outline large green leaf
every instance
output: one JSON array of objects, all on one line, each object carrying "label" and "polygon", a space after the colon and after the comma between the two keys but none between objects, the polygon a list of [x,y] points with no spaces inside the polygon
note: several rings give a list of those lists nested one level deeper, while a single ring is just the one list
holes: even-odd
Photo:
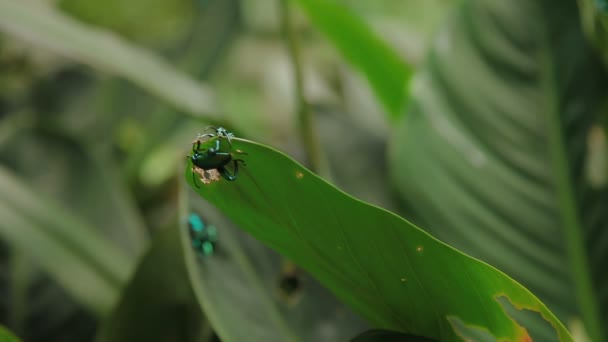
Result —
[{"label": "large green leaf", "polygon": [[586,152],[606,144],[602,129],[592,127],[606,94],[606,74],[581,34],[576,5],[573,1],[493,1],[467,0],[438,37],[426,68],[417,78],[410,112],[395,132],[391,152],[393,177],[403,198],[417,222],[444,241],[503,270],[532,290],[563,320],[584,319],[592,341],[605,341],[608,315],[608,284],[605,269],[608,247],[608,201],[605,178],[587,178],[590,157]]},{"label": "large green leaf", "polygon": [[31,1],[0,0],[0,30],[39,47],[43,47],[80,62],[126,78],[145,89],[171,103],[176,107],[190,113],[203,114],[208,117],[213,117],[217,112],[213,102],[211,89],[183,74],[153,53],[129,44],[111,32],[85,25],[65,15],[51,7]]},{"label": "large green leaf", "polygon": [[322,31],[347,60],[366,77],[375,93],[393,120],[401,115],[407,99],[409,80],[412,73],[411,69],[388,44],[381,39],[369,27],[365,22],[346,6],[334,0],[298,0],[299,5],[307,14],[315,26]]},{"label": "large green leaf", "polygon": [[[517,307],[538,312],[553,325],[561,341],[571,341],[568,332],[547,308],[527,290],[504,274],[482,262],[469,257],[440,242],[402,218],[384,210],[359,201],[343,193],[283,154],[265,146],[243,140],[233,139],[232,148],[247,152],[247,166],[241,169],[238,179],[232,183],[222,180],[205,185],[200,180],[195,187],[190,161],[184,176],[197,192],[217,207],[239,226],[309,271],[341,299],[379,328],[407,332],[444,341],[459,341],[458,335],[466,336],[466,330],[482,327],[498,338],[521,341],[528,339],[527,331],[508,315],[503,300]],[[203,144],[215,144],[213,140]]]}]

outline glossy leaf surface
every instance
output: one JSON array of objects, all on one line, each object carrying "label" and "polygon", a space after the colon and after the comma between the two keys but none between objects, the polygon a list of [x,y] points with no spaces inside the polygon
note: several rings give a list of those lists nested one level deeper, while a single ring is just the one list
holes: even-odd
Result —
[{"label": "glossy leaf surface", "polygon": [[188,162],[185,177],[197,192],[213,204],[243,229],[307,270],[356,311],[362,314],[376,327],[405,332],[446,341],[460,341],[453,325],[461,321],[466,328],[482,327],[498,338],[525,342],[529,337],[525,330],[507,315],[499,300],[503,298],[517,307],[537,311],[554,326],[562,341],[571,341],[568,332],[546,307],[527,290],[505,275],[488,265],[467,256],[440,242],[405,220],[389,212],[356,200],[337,189],[285,155],[268,147],[248,141],[233,139],[232,148],[247,152],[247,166],[241,169],[237,180],[233,182],[222,180],[205,185],[197,180],[198,187],[193,185],[192,164]]}]

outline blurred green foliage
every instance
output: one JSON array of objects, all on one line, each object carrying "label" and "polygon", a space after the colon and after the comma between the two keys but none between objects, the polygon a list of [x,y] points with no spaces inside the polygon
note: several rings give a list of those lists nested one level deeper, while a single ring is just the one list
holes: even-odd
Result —
[{"label": "blurred green foliage", "polygon": [[192,26],[198,9],[199,3],[195,1],[184,0],[174,1],[167,0],[137,1],[131,1],[127,2],[115,0],[104,1],[102,6],[99,2],[89,1],[67,0],[59,0],[56,6],[67,13],[85,22],[107,28],[120,33],[131,40],[144,44],[161,48],[169,45],[185,35]]},{"label": "blurred green foliage", "polygon": [[[0,315],[0,322],[25,341],[106,341],[137,339],[210,341],[239,339],[249,332],[279,340],[347,340],[370,327],[308,274],[235,228],[181,182],[191,140],[209,124],[226,126],[238,136],[270,144],[305,162],[296,116],[297,109],[292,60],[286,50],[277,1],[230,0],[150,1],[0,0]],[[399,213],[457,247],[503,269],[538,295],[577,335],[606,336],[596,321],[606,322],[606,279],[599,270],[606,251],[605,216],[599,208],[606,207],[606,124],[604,70],[595,57],[605,58],[605,0],[564,1],[485,3],[478,0],[402,0],[326,1],[333,6],[345,6],[348,19],[318,21],[304,0],[289,2],[300,52],[305,97],[314,115],[315,131],[330,169],[331,181],[353,196]],[[189,248],[186,223],[180,219],[193,209],[218,228],[218,253],[206,259],[197,258]],[[462,163],[480,161],[474,156],[464,157],[451,149],[477,150],[501,166],[489,173]],[[553,203],[570,188],[574,204],[547,208],[546,203]],[[582,218],[577,230],[560,215],[571,211]],[[559,145],[551,142],[548,126],[563,139]],[[536,22],[547,30],[543,35],[526,27]],[[548,150],[563,158],[561,164],[551,163]],[[588,271],[572,272],[581,262],[589,265]],[[588,49],[579,27],[596,49]],[[489,140],[461,138],[490,135]],[[587,96],[572,97],[577,88]],[[537,278],[550,273],[562,278]],[[550,180],[561,176],[560,187]],[[598,309],[587,304],[596,298]]]}]

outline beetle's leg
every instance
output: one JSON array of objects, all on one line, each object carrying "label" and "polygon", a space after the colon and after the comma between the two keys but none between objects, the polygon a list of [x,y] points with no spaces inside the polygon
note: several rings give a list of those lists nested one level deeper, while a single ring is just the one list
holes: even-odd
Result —
[{"label": "beetle's leg", "polygon": [[199,187],[196,181],[195,173],[195,169],[194,166],[193,164],[192,171],[193,183],[196,187],[200,189],[200,185]]},{"label": "beetle's leg", "polygon": [[[196,182],[195,173],[195,166],[193,163],[192,167],[192,171],[193,183],[197,188],[200,188]],[[191,156],[189,155],[186,156],[187,159],[191,159]]]},{"label": "beetle's leg", "polygon": [[200,134],[193,143],[192,150],[192,151],[196,153],[200,148],[201,140],[198,138],[200,138]]},{"label": "beetle's leg", "polygon": [[233,151],[236,153],[243,155],[247,155],[249,154],[245,152],[237,149],[238,150]]},{"label": "beetle's leg", "polygon": [[216,136],[215,134],[211,133],[208,133],[204,134],[200,134],[196,137],[199,138],[203,138],[207,137],[212,138]]},{"label": "beetle's leg", "polygon": [[222,177],[228,181],[232,181],[236,180],[236,169],[235,171],[235,175],[231,175],[228,170],[224,167],[223,166],[216,169],[218,170],[218,171]]},{"label": "beetle's leg", "polygon": [[[208,126],[207,128],[206,126],[206,130],[213,129],[218,137],[222,137],[227,139],[230,147],[232,147],[232,138],[234,138],[234,134],[230,132],[228,132],[225,128],[212,126]],[[209,135],[213,136],[213,133]]]},{"label": "beetle's leg", "polygon": [[219,140],[220,139],[216,140],[215,148],[212,147],[208,149],[208,153],[210,156],[214,156],[219,154],[220,155],[227,154],[222,152],[216,152],[219,150],[220,146],[220,144]]},{"label": "beetle's leg", "polygon": [[238,175],[238,164],[240,161],[243,165],[247,165],[245,161],[240,159],[236,159],[234,160],[233,161],[234,169],[234,173],[230,174],[228,170],[224,167],[218,168],[218,170],[223,177],[227,180],[229,181],[233,181],[237,179]]}]

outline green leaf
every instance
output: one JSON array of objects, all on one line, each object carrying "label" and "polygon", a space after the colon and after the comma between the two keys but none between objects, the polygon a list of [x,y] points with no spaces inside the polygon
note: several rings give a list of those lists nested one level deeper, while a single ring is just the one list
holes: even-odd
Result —
[{"label": "green leaf", "polygon": [[376,95],[392,119],[396,119],[402,115],[407,99],[409,81],[412,73],[411,69],[393,49],[373,32],[363,20],[347,7],[334,0],[298,0],[297,2],[318,29],[323,32],[349,63],[359,70],[367,79]]},{"label": "green leaf", "polygon": [[[6,146],[0,147],[0,156],[10,160],[14,158],[10,163],[18,174],[36,188],[37,193],[42,193],[63,204],[88,222],[132,258],[139,257],[147,241],[147,231],[142,219],[124,184],[119,177],[115,163],[105,154],[96,149],[61,136],[46,134],[40,131],[23,132],[9,141]],[[46,160],[44,173],[39,170],[40,160]],[[13,155],[15,150],[19,151],[18,155]]]},{"label": "green leaf", "polygon": [[526,331],[508,315],[499,300],[505,298],[519,308],[524,308],[538,312],[553,325],[562,341],[572,341],[568,332],[549,310],[527,290],[504,274],[482,262],[469,257],[440,242],[402,218],[384,210],[359,201],[345,194],[283,154],[266,146],[234,138],[231,147],[249,153],[242,157],[248,164],[240,169],[239,178],[233,182],[222,180],[205,185],[200,181],[193,185],[192,165],[189,160],[185,173],[186,181],[202,196],[213,204],[243,229],[307,270],[345,302],[379,328],[405,332],[445,341],[460,341],[452,325],[457,319],[469,326],[482,327],[498,338],[522,341],[529,337]]},{"label": "green leaf", "polygon": [[73,0],[60,0],[55,3],[59,8],[89,23],[109,28],[126,36],[149,45],[162,46],[168,46],[187,29],[192,25],[197,13],[196,2],[186,1],[157,0],[136,2],[130,1],[111,0],[102,2],[97,2]]},{"label": "green leaf", "polygon": [[606,97],[607,75],[582,35],[575,2],[533,1],[523,0],[507,2],[467,0],[438,37],[426,67],[417,78],[410,111],[396,130],[392,141],[391,164],[392,174],[401,195],[419,224],[444,241],[503,270],[537,294],[559,318],[570,320],[582,317],[592,341],[604,341],[607,333],[605,324],[608,312],[607,279],[604,266],[608,250],[606,177],[598,179],[588,177],[592,156],[588,151],[599,149],[605,157],[605,135],[599,125],[600,108]]},{"label": "green leaf", "polygon": [[134,83],[171,103],[176,107],[187,112],[217,119],[211,89],[207,86],[199,83],[175,69],[165,61],[151,52],[132,45],[108,31],[83,24],[65,15],[51,7],[28,1],[0,0],[0,30],[39,47],[43,47],[74,60],[128,79]]},{"label": "green leaf", "polygon": [[56,203],[32,189],[7,169],[0,166],[0,237],[15,248],[28,255],[47,271],[69,292],[91,310],[97,313],[107,312],[114,303],[121,285],[125,283],[130,271],[130,263],[124,261],[129,260],[123,252],[101,236],[90,226]]},{"label": "green leaf", "polygon": [[101,327],[96,338],[97,342],[144,341],[195,341],[204,319],[196,302],[189,281],[184,261],[178,226],[158,232],[150,248],[141,260],[131,280],[122,292],[120,301],[114,310]]},{"label": "green leaf", "polygon": [[[107,239],[106,244],[112,243],[112,249],[104,253],[113,253],[115,247],[120,249],[121,264],[131,267],[135,259],[140,255],[146,241],[140,217],[116,174],[113,163],[89,146],[85,148],[68,139],[39,132],[25,132],[21,131],[0,147],[0,159],[5,160],[29,187],[35,189],[35,197],[51,198],[69,215],[77,214],[80,220],[85,220],[88,229],[94,229],[94,239]],[[101,308],[91,308],[87,298],[76,294],[71,288],[83,286],[77,272],[71,275],[68,268],[60,280],[57,273],[49,272],[47,264],[38,262],[28,249],[13,248],[10,257],[11,261],[9,281],[11,285],[11,300],[9,326],[27,340],[41,340],[81,339],[91,336],[95,323],[92,315],[107,313],[117,293],[105,298],[111,302],[102,304]],[[40,172],[40,160],[45,160],[44,172]],[[98,295],[92,291],[87,297]],[[59,289],[60,283],[67,291]],[[104,254],[100,253],[98,257],[104,259]],[[98,269],[89,267],[91,272]],[[111,292],[119,292],[117,287]],[[40,247],[30,246],[35,249]]]},{"label": "green leaf", "polygon": [[595,0],[595,3],[598,9],[599,9],[605,13],[608,13],[608,1],[606,0]]},{"label": "green leaf", "polygon": [[[184,210],[183,219],[182,240],[186,249],[185,254],[193,287],[199,301],[214,328],[222,341],[345,341],[366,325],[360,318],[353,315],[331,293],[302,271],[295,270],[275,253],[232,225],[215,209],[192,191],[188,191],[192,198],[190,206],[195,213],[199,213],[207,226],[216,226],[218,236],[217,249],[213,255],[204,256],[194,253],[187,225],[187,216]],[[286,275],[294,277],[299,284],[296,290],[289,294],[280,291],[279,282]]]},{"label": "green leaf", "polygon": [[19,339],[12,333],[7,329],[4,327],[0,325],[0,342],[19,342]]},{"label": "green leaf", "polygon": [[604,0],[578,0],[581,16],[582,26],[588,38],[600,51],[605,64],[608,64],[608,1]]}]

